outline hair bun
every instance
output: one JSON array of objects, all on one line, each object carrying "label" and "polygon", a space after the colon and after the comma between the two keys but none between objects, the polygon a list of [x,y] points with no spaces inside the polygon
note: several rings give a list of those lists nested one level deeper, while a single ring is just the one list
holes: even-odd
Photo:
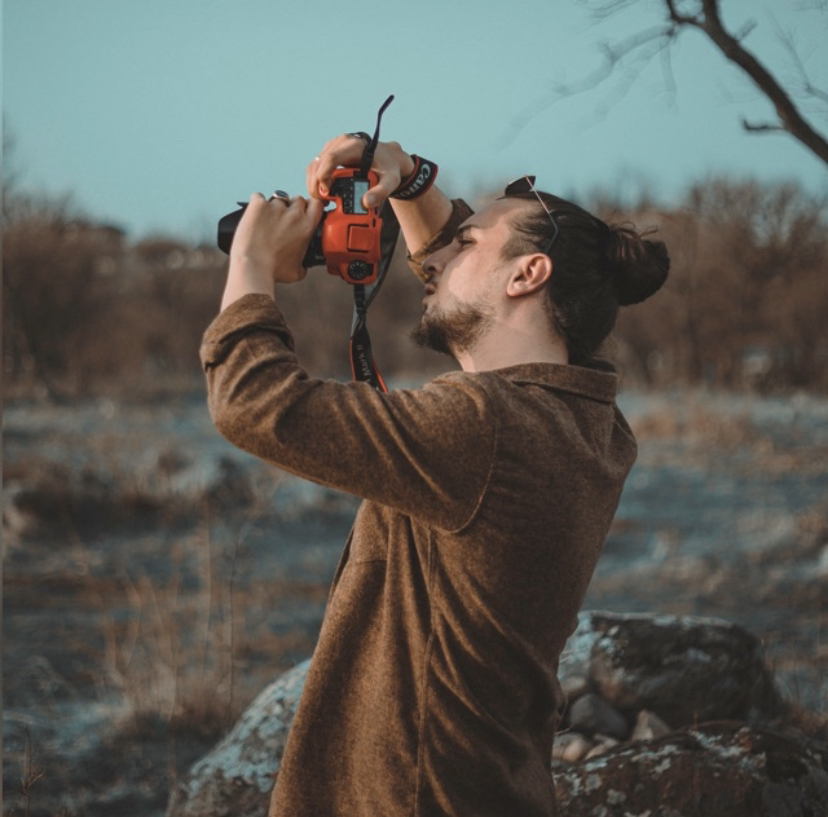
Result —
[{"label": "hair bun", "polygon": [[638,303],[645,300],[659,290],[666,280],[670,266],[670,260],[666,246],[663,242],[644,239],[634,228],[624,225],[617,225],[610,228],[610,238],[607,249],[607,254],[614,282],[619,304],[624,306]]}]

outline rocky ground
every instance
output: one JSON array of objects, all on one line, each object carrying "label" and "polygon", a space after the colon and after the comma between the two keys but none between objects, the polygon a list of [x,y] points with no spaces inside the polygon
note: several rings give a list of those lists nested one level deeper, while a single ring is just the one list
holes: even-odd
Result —
[{"label": "rocky ground", "polygon": [[[161,816],[173,782],[222,735],[243,708],[270,679],[310,654],[321,619],[329,581],[354,512],[353,500],[282,477],[233,450],[214,434],[200,399],[138,408],[104,402],[57,409],[19,403],[6,407],[4,437],[4,814]],[[622,612],[660,612],[722,617],[745,625],[764,640],[767,658],[785,695],[812,713],[815,730],[828,704],[828,400],[806,397],[759,399],[695,394],[625,395],[621,401],[638,434],[642,448],[584,607]]]}]

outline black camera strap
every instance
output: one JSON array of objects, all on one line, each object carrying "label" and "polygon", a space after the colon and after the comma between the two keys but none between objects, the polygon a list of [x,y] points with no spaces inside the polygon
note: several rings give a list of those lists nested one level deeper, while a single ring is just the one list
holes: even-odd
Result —
[{"label": "black camera strap", "polygon": [[374,155],[379,139],[382,115],[394,99],[393,93],[387,98],[378,111],[377,121],[374,134],[364,149],[360,169],[362,174],[366,176],[372,165]]},{"label": "black camera strap", "polygon": [[375,389],[387,393],[388,389],[373,359],[370,337],[367,326],[367,309],[368,297],[365,291],[368,287],[364,285],[354,285],[354,313],[349,348],[353,379],[370,383]]},{"label": "black camera strap", "polygon": [[354,380],[368,382],[377,390],[384,392],[388,390],[380,372],[373,359],[370,336],[367,325],[367,310],[377,294],[384,280],[392,260],[399,232],[399,223],[390,205],[386,201],[381,211],[383,221],[380,241],[382,257],[379,263],[378,276],[373,284],[353,284],[354,300],[354,308],[349,347],[352,375]]},{"label": "black camera strap", "polygon": [[[372,285],[354,284],[354,309],[349,348],[353,380],[369,382],[375,389],[384,392],[389,391],[373,358],[370,337],[367,325],[367,309],[376,296],[384,280],[393,256],[399,232],[399,224],[390,205],[386,200],[381,210],[382,226],[380,240],[382,258],[379,263],[377,278]],[[360,170],[365,176],[370,169],[379,139],[381,121],[383,113],[395,97],[391,94],[379,109],[375,131],[373,136],[364,149]]]}]

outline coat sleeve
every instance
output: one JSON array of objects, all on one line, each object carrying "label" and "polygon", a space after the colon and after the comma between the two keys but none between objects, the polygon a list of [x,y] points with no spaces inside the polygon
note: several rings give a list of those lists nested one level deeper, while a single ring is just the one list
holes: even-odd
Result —
[{"label": "coat sleeve", "polygon": [[209,411],[218,430],[236,446],[301,477],[393,507],[445,530],[459,530],[472,519],[487,485],[497,438],[497,429],[484,388],[469,374],[451,373],[417,390],[401,390],[382,395],[366,383],[344,383],[310,378],[295,358],[292,338],[279,309],[268,295],[247,295],[221,312],[206,332],[200,353],[207,378]]}]

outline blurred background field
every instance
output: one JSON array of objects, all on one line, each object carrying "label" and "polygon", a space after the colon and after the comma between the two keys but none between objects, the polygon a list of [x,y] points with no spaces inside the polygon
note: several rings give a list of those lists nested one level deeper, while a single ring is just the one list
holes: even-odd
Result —
[{"label": "blurred background field", "polygon": [[[25,197],[11,199],[4,239],[4,788],[7,814],[161,815],[170,786],[227,728],[268,681],[312,653],[329,585],[355,510],[356,500],[297,481],[231,448],[210,426],[197,352],[201,333],[216,311],[226,260],[212,247],[158,236],[132,242],[116,230],[88,221],[61,202]],[[823,205],[796,188],[716,181],[692,188],[681,210],[666,212],[650,201],[624,212],[605,198],[593,203],[602,212],[657,226],[671,248],[675,267],[663,294],[625,314],[607,350],[619,363],[623,386],[620,402],[640,439],[640,452],[586,602],[586,608],[720,616],[745,624],[763,639],[782,690],[820,724],[828,704],[828,450],[826,234]],[[315,269],[303,285],[282,290],[279,299],[296,333],[299,355],[313,374],[345,378],[351,303],[347,285]],[[420,285],[399,256],[369,319],[378,362],[394,386],[413,386],[451,363],[413,348],[404,335],[419,312]]]},{"label": "blurred background field", "polygon": [[[22,400],[6,407],[5,428],[3,659],[5,813],[161,816],[173,783],[219,739],[266,683],[311,654],[323,614],[328,588],[356,507],[356,500],[289,478],[236,451],[215,435],[200,396],[179,396],[146,404],[97,398],[60,406]],[[585,604],[586,609],[713,616],[742,623],[762,639],[781,691],[802,711],[801,724],[818,733],[825,728],[828,699],[828,397],[809,395],[764,397],[679,389],[654,392],[625,391],[620,401],[640,439],[640,451]]]},{"label": "blurred background field", "polygon": [[[234,450],[210,426],[197,356],[201,335],[217,310],[227,261],[214,245],[214,221],[254,189],[302,191],[303,167],[326,139],[351,128],[371,130],[377,105],[392,91],[399,96],[385,118],[384,135],[441,163],[441,185],[475,203],[520,173],[537,172],[539,187],[571,197],[610,221],[632,221],[667,242],[674,266],[659,297],[625,311],[606,350],[622,374],[621,404],[640,440],[640,452],[586,601],[586,608],[719,616],[745,624],[762,638],[781,689],[801,710],[801,724],[825,736],[828,690],[828,199],[826,4],[633,0],[518,1],[501,5],[366,3],[363,16],[340,4],[251,3],[208,8],[194,0],[118,5],[99,0],[4,3],[3,274],[3,808],[6,815],[161,817],[173,782],[210,747],[270,679],[310,655],[356,500],[294,480]],[[304,365],[315,376],[345,379],[352,304],[349,288],[320,268],[278,294]],[[412,346],[405,337],[420,312],[421,288],[400,252],[368,318],[377,362],[392,386],[415,386],[453,364]],[[756,83],[757,73],[726,59],[705,14],[720,12],[739,55],[746,47],[779,85]],[[400,31],[426,11],[435,22],[413,60],[401,59]],[[359,68],[359,83],[340,64],[343,41]]]}]

